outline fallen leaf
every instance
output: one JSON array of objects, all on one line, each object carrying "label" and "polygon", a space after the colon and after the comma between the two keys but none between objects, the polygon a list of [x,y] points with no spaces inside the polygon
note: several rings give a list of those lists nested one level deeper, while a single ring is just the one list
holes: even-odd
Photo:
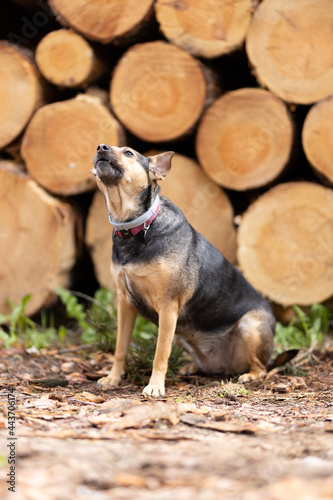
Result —
[{"label": "fallen leaf", "polygon": [[33,354],[40,355],[40,353],[38,349],[34,346],[31,347],[26,349],[25,348],[25,352],[28,354]]},{"label": "fallen leaf", "polygon": [[119,486],[128,487],[145,488],[148,486],[147,479],[137,474],[133,474],[124,472],[120,473],[119,473],[115,476],[114,481],[115,485]]},{"label": "fallen leaf", "polygon": [[133,407],[126,411],[124,417],[113,423],[108,425],[108,430],[120,430],[130,428],[139,428],[146,427],[159,420],[165,420],[169,422],[173,425],[176,425],[179,421],[178,411],[173,407],[166,403],[160,402],[153,403],[155,404],[146,403]]},{"label": "fallen leaf", "polygon": [[80,384],[88,382],[86,376],[80,373],[76,372],[66,375],[66,379],[70,382],[68,383]]},{"label": "fallen leaf", "polygon": [[73,371],[75,367],[75,363],[71,361],[69,361],[61,364],[60,369],[63,373],[69,373],[73,372]]},{"label": "fallen leaf", "polygon": [[105,401],[103,397],[99,395],[95,395],[91,393],[84,391],[83,392],[76,395],[76,398],[82,401],[87,401],[92,402],[98,404],[102,403]]},{"label": "fallen leaf", "polygon": [[100,408],[104,410],[114,410],[123,411],[133,407],[139,405],[143,404],[141,400],[135,399],[115,398],[109,400],[102,403]]}]

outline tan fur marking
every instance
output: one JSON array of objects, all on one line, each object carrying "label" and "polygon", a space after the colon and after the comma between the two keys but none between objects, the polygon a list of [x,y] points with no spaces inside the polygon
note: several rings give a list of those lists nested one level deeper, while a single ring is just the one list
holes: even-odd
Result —
[{"label": "tan fur marking", "polygon": [[155,355],[153,363],[153,368],[151,377],[148,386],[146,386],[143,392],[144,395],[152,396],[156,397],[165,395],[165,376],[167,371],[169,355],[170,356],[172,341],[175,331],[178,315],[178,305],[176,301],[168,303],[159,310],[159,329]]},{"label": "tan fur marking", "polygon": [[123,149],[127,149],[131,150],[131,148],[120,148],[112,146],[112,150],[118,157],[124,170],[124,174],[119,183],[114,186],[106,186],[96,177],[97,186],[105,196],[108,212],[112,214],[112,217],[115,221],[120,222],[130,219],[135,218],[137,213],[139,197],[143,190],[147,187],[148,183],[147,175],[141,165],[139,165],[135,157],[127,157],[122,154]]},{"label": "tan fur marking", "polygon": [[125,361],[133,330],[137,312],[134,306],[128,301],[126,296],[125,296],[120,289],[117,294],[118,300],[118,312],[117,316],[118,324],[118,332],[116,342],[115,356],[113,365],[109,375],[98,380],[98,384],[104,389],[119,385],[121,378],[124,374]]},{"label": "tan fur marking", "polygon": [[171,255],[169,259],[164,258],[148,264],[150,265],[129,264],[123,267],[123,277],[128,285],[131,289],[131,285],[140,296],[144,297],[147,304],[158,313],[162,310],[165,304],[175,300],[179,311],[181,310],[187,300],[193,294],[194,288],[194,283],[189,286],[180,277],[180,273],[181,265],[177,264]]},{"label": "tan fur marking", "polygon": [[[249,372],[242,374],[239,378],[239,382],[248,382],[265,376],[267,372],[266,366],[273,348],[273,337],[268,327],[265,328],[265,314],[260,311],[251,311],[244,316],[240,321],[239,327],[242,333],[242,339],[245,345],[244,347],[249,359]],[[250,324],[246,327],[240,323],[245,320]]]}]

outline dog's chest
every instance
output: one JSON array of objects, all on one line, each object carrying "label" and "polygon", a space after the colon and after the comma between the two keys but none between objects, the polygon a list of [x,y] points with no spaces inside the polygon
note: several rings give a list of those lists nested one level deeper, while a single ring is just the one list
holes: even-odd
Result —
[{"label": "dog's chest", "polygon": [[167,288],[167,275],[160,262],[159,263],[141,264],[126,264],[123,266],[114,266],[112,270],[116,280],[117,287],[123,289],[127,295],[129,300],[134,304],[140,314],[147,316],[147,309],[153,311],[158,314],[160,310],[163,300],[168,293]]}]

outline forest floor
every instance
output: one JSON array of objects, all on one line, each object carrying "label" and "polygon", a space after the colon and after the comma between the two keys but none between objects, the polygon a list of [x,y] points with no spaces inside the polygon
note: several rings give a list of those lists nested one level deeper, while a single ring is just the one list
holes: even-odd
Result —
[{"label": "forest floor", "polygon": [[[101,392],[95,381],[109,371],[113,356],[105,353],[92,354],[83,359],[79,352],[43,351],[12,348],[0,350],[1,413],[0,418],[1,447],[0,496],[5,499],[26,500],[108,500],[134,499],[139,500],[308,500],[333,498],[333,349],[319,355],[314,365],[308,365],[306,376],[287,375],[273,371],[263,380],[241,385],[234,381],[221,383],[221,378],[200,376],[180,377],[167,383],[166,399],[148,401],[141,396],[142,388],[125,379],[117,389]],[[10,471],[16,494],[9,490]],[[7,460],[11,457],[16,460],[12,470]],[[54,383],[68,384],[62,387]]]}]

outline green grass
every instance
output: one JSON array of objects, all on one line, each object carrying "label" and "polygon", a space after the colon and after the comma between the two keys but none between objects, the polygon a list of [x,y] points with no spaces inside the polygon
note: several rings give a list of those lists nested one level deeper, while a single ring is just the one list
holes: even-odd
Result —
[{"label": "green grass", "polygon": [[223,382],[222,380],[221,385],[221,390],[220,397],[233,398],[243,397],[251,395],[251,392],[245,388],[243,384],[239,383],[227,382]]},{"label": "green grass", "polygon": [[294,310],[296,315],[289,324],[285,326],[278,322],[276,327],[275,340],[275,351],[277,355],[287,349],[299,349],[304,348],[306,349],[321,348],[323,345],[324,336],[329,333],[331,322],[333,315],[331,311],[321,304],[316,303],[311,306],[309,314],[306,314],[299,306],[294,306]]},{"label": "green grass", "polygon": [[39,325],[33,321],[25,314],[25,308],[31,297],[30,295],[27,295],[16,305],[9,301],[9,304],[12,310],[10,314],[6,315],[0,315],[0,339],[5,347],[10,347],[19,342],[23,342],[27,348],[34,347],[38,349],[46,347],[58,341],[59,339],[51,317],[50,321],[47,320],[45,310],[41,316],[41,325]]}]

